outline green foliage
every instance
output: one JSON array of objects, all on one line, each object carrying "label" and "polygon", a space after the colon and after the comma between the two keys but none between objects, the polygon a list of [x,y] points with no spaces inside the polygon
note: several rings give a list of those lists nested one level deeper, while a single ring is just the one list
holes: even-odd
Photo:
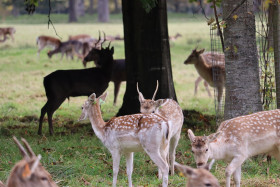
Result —
[{"label": "green foliage", "polygon": [[143,8],[144,8],[147,13],[151,11],[151,8],[152,10],[155,6],[156,8],[157,2],[157,0],[141,0]]}]

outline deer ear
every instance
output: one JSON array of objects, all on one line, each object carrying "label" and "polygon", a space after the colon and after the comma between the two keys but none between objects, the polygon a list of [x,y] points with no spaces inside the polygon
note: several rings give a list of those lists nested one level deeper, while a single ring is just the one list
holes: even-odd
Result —
[{"label": "deer ear", "polygon": [[164,102],[164,99],[159,99],[155,101],[156,105],[156,107],[160,107]]},{"label": "deer ear", "polygon": [[27,162],[24,166],[24,168],[21,175],[22,175],[22,178],[27,179],[25,178],[30,178],[30,177],[32,173],[31,171],[28,163]]},{"label": "deer ear", "polygon": [[107,96],[107,92],[105,92],[100,96],[98,97],[99,101],[101,101],[99,100],[105,101]]},{"label": "deer ear", "polygon": [[111,49],[111,53],[113,56],[114,52],[114,47],[112,47]]},{"label": "deer ear", "polygon": [[188,129],[188,136],[191,142],[193,142],[195,138],[195,136],[191,129]]},{"label": "deer ear", "polygon": [[189,177],[194,178],[197,176],[195,170],[196,169],[191,168],[191,167],[179,164],[175,162],[174,164],[175,168],[181,172],[185,177]]},{"label": "deer ear", "polygon": [[90,95],[88,99],[90,101],[95,101],[96,97],[96,94],[94,93]]},{"label": "deer ear", "polygon": [[199,55],[203,53],[205,50],[206,49],[202,49],[198,51],[197,51]]},{"label": "deer ear", "polygon": [[212,134],[211,134],[208,136],[207,137],[208,142],[210,143],[216,140],[217,138],[221,133],[220,131]]}]

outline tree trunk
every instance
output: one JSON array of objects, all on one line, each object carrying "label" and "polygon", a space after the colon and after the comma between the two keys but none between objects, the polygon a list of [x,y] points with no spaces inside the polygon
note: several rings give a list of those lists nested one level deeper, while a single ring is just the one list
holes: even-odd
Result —
[{"label": "tree trunk", "polygon": [[107,0],[98,0],[98,21],[101,22],[108,22],[109,20],[109,1]]},{"label": "tree trunk", "polygon": [[136,88],[136,84],[138,81],[140,91],[142,92],[145,98],[149,98],[151,99],[155,90],[157,79],[159,82],[159,89],[155,99],[172,98],[176,100],[176,96],[173,82],[171,66],[169,42],[168,36],[167,19],[166,0],[158,0],[156,7],[152,9],[148,14],[142,7],[141,1],[137,0],[122,0],[122,7],[123,15],[125,50],[127,78],[127,84],[122,106],[117,115],[121,115],[138,113],[140,105]]},{"label": "tree trunk", "polygon": [[76,0],[69,0],[69,22],[75,22],[79,21],[77,19],[76,4]]},{"label": "tree trunk", "polygon": [[76,9],[77,7],[77,15],[78,17],[83,16],[85,15],[85,11],[84,0],[77,0]]},{"label": "tree trunk", "polygon": [[94,12],[94,7],[93,9],[94,5],[94,0],[89,0],[89,6],[88,13],[92,15]]},{"label": "tree trunk", "polygon": [[260,93],[260,83],[257,53],[255,30],[255,17],[253,11],[253,0],[248,0],[242,5],[230,16],[228,16],[234,6],[235,8],[240,1],[232,0],[223,0],[223,19],[227,19],[227,26],[224,30],[225,47],[226,77],[226,86],[225,119],[228,119],[262,110],[262,107]]},{"label": "tree trunk", "polygon": [[114,13],[120,13],[120,9],[119,5],[118,0],[114,0],[115,10],[114,8]]}]

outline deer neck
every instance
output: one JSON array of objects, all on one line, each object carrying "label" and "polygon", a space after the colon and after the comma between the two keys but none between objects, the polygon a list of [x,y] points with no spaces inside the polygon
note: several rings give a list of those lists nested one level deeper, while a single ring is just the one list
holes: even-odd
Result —
[{"label": "deer neck", "polygon": [[105,141],[105,131],[104,126],[105,128],[105,123],[102,117],[101,111],[99,105],[99,103],[95,104],[93,104],[90,108],[89,115],[89,119],[91,123],[93,129],[97,137],[103,142]]},{"label": "deer neck", "polygon": [[195,62],[195,67],[200,76],[206,80],[207,80],[207,82],[211,80],[212,80],[212,67],[206,63],[204,57],[201,55],[199,55],[199,59],[198,60],[196,64]]},{"label": "deer neck", "polygon": [[226,147],[224,145],[224,141],[223,143],[221,138],[217,138],[217,140],[215,140],[209,144],[209,159],[221,160],[225,159],[226,155],[224,155]]}]

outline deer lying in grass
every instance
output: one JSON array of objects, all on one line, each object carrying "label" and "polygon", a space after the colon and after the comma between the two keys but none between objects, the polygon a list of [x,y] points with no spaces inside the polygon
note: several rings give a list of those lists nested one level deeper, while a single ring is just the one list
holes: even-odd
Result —
[{"label": "deer lying in grass", "polygon": [[[194,64],[195,67],[199,75],[212,87],[216,88],[218,92],[217,99],[218,97],[218,111],[222,110],[221,109],[221,101],[223,93],[223,89],[225,84],[225,61],[224,56],[223,54],[215,53],[217,54],[207,53],[203,54],[205,49],[204,49],[197,51],[197,49],[194,49],[187,59],[185,60],[184,64],[188,65],[189,64]],[[214,65],[213,66],[211,62],[214,57],[218,63]],[[213,70],[215,72],[214,76],[216,77],[214,82],[213,74]],[[197,84],[195,87],[195,94],[197,89],[197,88]]]},{"label": "deer lying in grass", "polygon": [[[116,105],[119,91],[121,84],[122,81],[126,81],[126,74],[125,63],[125,59],[118,59],[114,60],[112,71],[111,80],[114,84],[114,105]],[[94,61],[94,62],[97,68],[102,66],[102,61],[98,60],[92,50],[92,52],[89,52],[87,56],[83,59],[83,64],[85,68],[87,63],[87,62]]]},{"label": "deer lying in grass", "polygon": [[137,114],[118,117],[113,118],[107,122],[103,121],[99,104],[106,99],[107,93],[105,93],[96,99],[96,94],[92,94],[84,104],[82,108],[82,113],[79,120],[84,120],[88,118],[96,135],[108,149],[112,155],[113,161],[113,186],[116,186],[120,160],[122,154],[126,157],[126,164],[129,187],[132,187],[132,179],[131,179],[133,168],[133,153],[145,151],[159,168],[159,178],[162,177],[163,181],[162,187],[166,187],[168,184],[168,173],[169,167],[166,159],[168,152],[168,148],[170,129],[172,124],[162,117],[156,114]]},{"label": "deer lying in grass", "polygon": [[158,80],[157,82],[157,86],[153,96],[152,99],[145,99],[143,95],[139,90],[137,82],[137,89],[139,96],[140,108],[140,112],[145,114],[154,113],[162,116],[166,118],[172,122],[171,136],[170,143],[169,153],[170,159],[170,165],[171,175],[174,175],[174,168],[175,158],[176,148],[178,144],[180,138],[181,130],[183,124],[184,118],[182,110],[176,101],[175,101],[171,99],[162,99],[154,100],[158,89]]},{"label": "deer lying in grass", "polygon": [[[23,157],[23,159],[16,164],[13,168],[8,178],[6,187],[53,187],[57,187],[56,183],[53,181],[51,176],[48,172],[42,165],[40,162],[41,156],[41,155],[36,156],[35,154],[25,139],[22,139],[22,141],[26,147],[27,151],[25,149],[15,137],[13,137],[14,140],[17,145],[18,146]],[[1,185],[5,187],[5,185],[0,183],[0,187]]]},{"label": "deer lying in grass", "polygon": [[195,169],[188,166],[183,165],[176,163],[175,164],[175,168],[179,170],[183,175],[189,179],[187,184],[186,187],[220,187],[219,183],[215,176],[214,176],[209,172],[210,168],[208,165],[202,168]]},{"label": "deer lying in grass", "polygon": [[57,48],[58,48],[61,43],[62,42],[58,39],[53,37],[47,36],[41,35],[43,36],[39,36],[36,41],[38,48],[37,54],[39,58],[40,54],[40,51],[44,49],[47,45],[48,46],[53,48],[53,50]]},{"label": "deer lying in grass", "polygon": [[206,136],[195,136],[191,130],[188,130],[188,135],[191,141],[192,148],[197,166],[200,167],[206,164],[208,159],[224,160],[230,163],[229,164],[226,169],[226,186],[230,187],[230,178],[233,173],[234,175],[235,186],[239,187],[241,179],[241,167],[243,163],[247,158],[260,154],[268,154],[275,157],[280,162],[280,110],[275,110],[258,112],[253,114],[238,117],[222,122],[216,133]]},{"label": "deer lying in grass", "polygon": [[58,70],[48,75],[44,78],[44,85],[47,98],[47,103],[42,107],[40,116],[38,133],[40,136],[42,133],[42,125],[44,116],[47,112],[48,117],[49,129],[50,135],[54,134],[53,133],[52,117],[54,113],[64,101],[67,98],[71,97],[84,96],[88,96],[92,93],[95,92],[98,96],[104,92],[108,88],[111,77],[113,62],[113,56],[114,50],[113,46],[110,50],[110,44],[106,49],[102,48],[101,50],[93,49],[94,53],[97,57],[101,59],[103,65],[99,68],[94,68],[70,70]]}]

